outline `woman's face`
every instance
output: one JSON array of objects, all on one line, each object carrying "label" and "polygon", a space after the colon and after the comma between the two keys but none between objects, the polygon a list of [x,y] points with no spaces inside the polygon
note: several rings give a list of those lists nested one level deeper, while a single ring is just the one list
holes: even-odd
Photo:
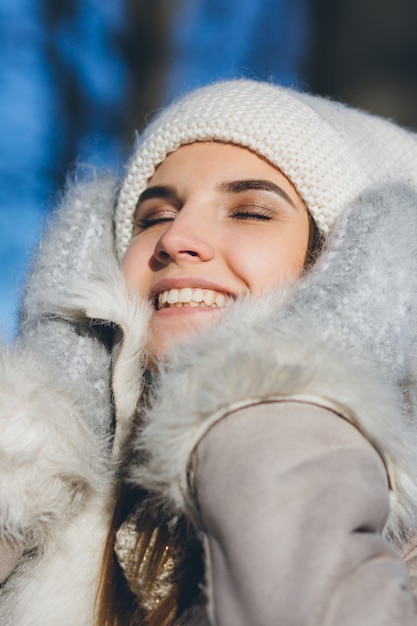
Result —
[{"label": "woman's face", "polygon": [[257,295],[281,282],[292,281],[303,271],[309,239],[309,219],[304,203],[286,177],[272,165],[245,148],[214,142],[201,142],[183,146],[169,155],[157,169],[138,201],[133,238],[121,264],[129,289],[137,289],[154,303],[147,349],[151,358],[167,358],[171,341],[187,338],[199,330],[210,326],[230,303],[243,294]]}]

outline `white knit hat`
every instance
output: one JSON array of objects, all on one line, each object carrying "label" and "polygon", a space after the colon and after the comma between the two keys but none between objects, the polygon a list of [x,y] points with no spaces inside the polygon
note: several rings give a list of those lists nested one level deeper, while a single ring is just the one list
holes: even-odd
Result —
[{"label": "white knit hat", "polygon": [[216,140],[244,146],[259,154],[281,170],[293,184],[305,202],[320,231],[326,235],[342,208],[370,183],[395,178],[407,179],[417,183],[417,136],[387,121],[327,100],[270,84],[247,80],[233,80],[203,87],[172,104],[157,117],[137,140],[119,196],[115,216],[117,253],[122,257],[131,239],[133,216],[138,199],[158,165],[171,153],[182,145],[198,141]]}]

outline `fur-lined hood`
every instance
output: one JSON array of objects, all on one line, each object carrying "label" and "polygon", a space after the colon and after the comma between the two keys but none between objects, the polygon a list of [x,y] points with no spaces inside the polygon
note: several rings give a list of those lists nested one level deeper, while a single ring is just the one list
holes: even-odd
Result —
[{"label": "fur-lined hood", "polygon": [[131,470],[132,480],[154,492],[176,512],[192,514],[192,499],[188,494],[187,471],[191,452],[212,423],[237,407],[272,399],[297,398],[330,407],[354,424],[379,452],[386,466],[391,488],[391,510],[386,533],[400,541],[415,527],[417,510],[417,410],[416,400],[417,292],[417,195],[412,187],[399,183],[372,188],[360,196],[344,213],[314,269],[290,289],[280,287],[258,299],[243,301],[229,308],[217,327],[172,354],[169,364],[160,368],[158,383],[149,407],[142,411],[143,426],[137,439],[138,462]]},{"label": "fur-lined hood", "polygon": [[[356,425],[378,450],[386,466],[391,484],[392,508],[386,532],[400,540],[415,523],[417,511],[416,357],[417,334],[417,195],[408,185],[397,184],[371,190],[354,202],[341,221],[316,267],[294,287],[280,287],[260,298],[243,300],[229,309],[216,327],[173,352],[169,363],[160,367],[147,408],[139,407],[142,424],[135,443],[137,453],[131,463],[129,479],[155,493],[172,516],[193,510],[188,496],[187,471],[190,454],[211,424],[236,407],[270,399],[298,398],[328,406]],[[0,594],[0,619],[9,626],[91,625],[101,552],[114,501],[114,481],[143,388],[145,364],[144,349],[150,307],[136,295],[128,295],[113,248],[112,217],[116,185],[113,179],[71,189],[44,242],[25,296],[18,352],[1,360],[2,434],[1,457],[15,461],[0,464],[1,488],[2,531],[25,541],[28,525],[37,555],[29,551]],[[122,334],[111,373],[108,328],[120,327]],[[50,498],[32,498],[34,480]],[[28,439],[34,446],[23,454],[21,447]]]},{"label": "fur-lined hood", "polygon": [[[169,364],[161,364],[150,403],[146,408],[139,407],[142,423],[136,442],[137,456],[130,469],[131,479],[160,496],[176,513],[187,511],[187,465],[192,450],[212,423],[236,407],[275,398],[300,398],[333,408],[357,427],[379,452],[387,468],[391,487],[392,508],[387,533],[398,539],[415,526],[417,511],[417,387],[416,381],[417,311],[417,193],[406,183],[390,183],[367,190],[345,210],[328,241],[324,252],[310,273],[291,287],[281,286],[259,298],[247,298],[229,308],[218,325],[187,344],[173,349]],[[150,311],[148,305],[140,301],[140,294],[128,294],[117,262],[112,257],[83,282],[78,280],[70,295],[56,304],[56,310],[68,317],[111,321],[123,331],[114,366],[112,380],[118,426],[115,439],[116,447],[122,446],[142,391],[145,362],[143,350]]]},{"label": "fur-lined hood", "polygon": [[[294,398],[310,401],[333,409],[356,426],[379,452],[387,468],[391,489],[391,512],[386,533],[400,541],[415,526],[417,511],[417,428],[415,350],[417,343],[417,195],[413,188],[402,182],[373,188],[363,194],[345,211],[315,268],[293,287],[281,287],[259,298],[242,300],[229,309],[215,328],[173,351],[169,364],[161,364],[149,406],[140,409],[142,424],[136,442],[137,455],[131,464],[130,479],[155,493],[172,513],[192,513],[192,504],[188,496],[187,469],[191,452],[212,423],[235,408],[264,400]],[[76,310],[83,309],[88,317],[110,320],[124,329],[125,339],[118,355],[113,377],[116,406],[124,400],[119,419],[129,422],[142,388],[144,331],[149,312],[146,305],[132,302],[125,290],[119,268],[107,268],[99,286],[85,288],[72,303]],[[113,304],[117,292],[117,308]]]}]

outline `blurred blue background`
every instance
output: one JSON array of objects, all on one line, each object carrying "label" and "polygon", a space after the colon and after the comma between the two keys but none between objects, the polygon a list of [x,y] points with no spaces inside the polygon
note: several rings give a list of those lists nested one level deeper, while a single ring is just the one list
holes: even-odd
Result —
[{"label": "blurred blue background", "polygon": [[80,162],[96,167],[120,171],[135,134],[161,105],[193,87],[221,78],[248,76],[325,94],[391,117],[408,126],[417,126],[417,45],[413,30],[417,17],[417,2],[408,0],[364,0],[151,0],[2,0],[0,14],[0,337],[9,341],[16,333],[16,312],[25,275],[43,225],[68,174]]}]

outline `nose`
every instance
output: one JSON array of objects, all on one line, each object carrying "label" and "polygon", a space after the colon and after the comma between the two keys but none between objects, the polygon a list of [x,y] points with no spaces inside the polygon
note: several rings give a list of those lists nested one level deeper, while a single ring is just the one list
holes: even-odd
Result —
[{"label": "nose", "polygon": [[214,255],[214,236],[213,229],[209,223],[209,219],[203,217],[203,213],[196,208],[190,210],[184,205],[174,220],[168,223],[168,226],[155,245],[154,256],[160,263],[165,264],[172,262],[187,262],[196,263],[209,261]]}]

